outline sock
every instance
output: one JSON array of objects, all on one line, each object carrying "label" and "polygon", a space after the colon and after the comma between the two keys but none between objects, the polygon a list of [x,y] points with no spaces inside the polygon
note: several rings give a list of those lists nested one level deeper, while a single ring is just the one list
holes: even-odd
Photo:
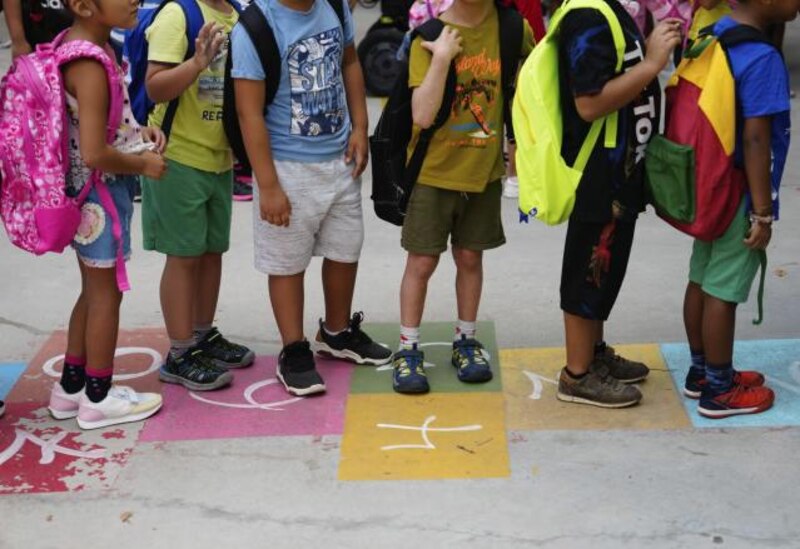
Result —
[{"label": "sock", "polygon": [[86,395],[92,402],[97,403],[106,398],[112,383],[113,367],[103,369],[87,368],[86,369]]},{"label": "sock", "polygon": [[467,339],[474,339],[476,332],[476,322],[470,322],[459,319],[456,327],[454,339],[458,340],[462,338],[462,336]]},{"label": "sock", "polygon": [[206,337],[213,329],[213,325],[211,323],[205,324],[195,325],[193,329],[193,333],[196,341],[200,341]]},{"label": "sock", "polygon": [[595,343],[594,350],[595,356],[597,356],[605,354],[607,347],[607,345],[605,341],[600,341]]},{"label": "sock", "polygon": [[700,351],[690,349],[691,361],[690,374],[696,376],[701,377],[705,377],[706,369],[706,363],[704,351],[700,350]]},{"label": "sock", "polygon": [[329,336],[335,337],[336,336],[346,331],[348,329],[347,328],[337,331],[332,331],[328,329],[326,324],[323,321],[322,326],[322,327],[325,333]]},{"label": "sock", "polygon": [[710,363],[706,363],[706,379],[710,390],[716,394],[721,394],[729,391],[733,385],[733,371],[732,362],[724,364],[716,365]]},{"label": "sock", "polygon": [[410,350],[415,349],[418,347],[420,339],[420,331],[419,327],[409,327],[401,325],[400,336],[400,350]]},{"label": "sock", "polygon": [[174,359],[180,358],[188,349],[195,345],[195,339],[177,340],[170,339],[170,348],[169,352],[170,356]]},{"label": "sock", "polygon": [[571,372],[567,365],[567,367],[563,368],[569,378],[574,380],[578,380],[582,379],[586,376],[587,376],[589,372],[588,371],[578,375]]},{"label": "sock", "polygon": [[86,361],[85,357],[78,357],[67,354],[64,359],[61,377],[60,384],[65,391],[70,394],[74,394],[80,392],[85,385],[85,369]]}]

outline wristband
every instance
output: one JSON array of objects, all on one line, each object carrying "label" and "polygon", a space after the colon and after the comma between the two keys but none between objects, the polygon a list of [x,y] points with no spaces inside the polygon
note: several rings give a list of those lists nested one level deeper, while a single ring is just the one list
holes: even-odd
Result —
[{"label": "wristband", "polygon": [[750,220],[751,224],[758,224],[771,226],[775,218],[771,215],[763,216],[754,214],[750,214]]}]

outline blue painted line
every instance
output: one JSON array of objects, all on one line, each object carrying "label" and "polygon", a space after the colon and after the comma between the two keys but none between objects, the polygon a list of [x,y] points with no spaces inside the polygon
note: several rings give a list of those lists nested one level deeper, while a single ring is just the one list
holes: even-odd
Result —
[{"label": "blue painted line", "polygon": [[665,344],[661,346],[661,352],[672,376],[685,408],[695,427],[699,428],[800,426],[800,339],[741,341],[735,344],[734,357],[735,367],[740,370],[758,370],[767,376],[767,386],[775,390],[776,398],[773,408],[761,414],[736,416],[719,420],[710,420],[697,414],[697,401],[685,397],[682,393],[686,374],[690,364],[688,344]]},{"label": "blue painted line", "polygon": [[27,368],[27,364],[23,363],[0,363],[0,400],[4,400],[26,368]]}]

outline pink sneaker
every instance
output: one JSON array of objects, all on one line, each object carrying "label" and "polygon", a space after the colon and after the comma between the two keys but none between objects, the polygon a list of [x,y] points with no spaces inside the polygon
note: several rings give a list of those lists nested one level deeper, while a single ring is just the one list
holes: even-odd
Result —
[{"label": "pink sneaker", "polygon": [[84,430],[101,428],[124,423],[141,421],[155,414],[162,407],[162,399],[159,394],[151,393],[138,393],[128,386],[113,386],[105,399],[97,403],[92,402],[85,394],[80,399],[77,423]]},{"label": "pink sneaker", "polygon": [[74,394],[67,393],[63,388],[59,382],[55,382],[51,391],[48,409],[52,417],[59,420],[68,419],[78,416],[80,398],[84,393],[84,389]]}]

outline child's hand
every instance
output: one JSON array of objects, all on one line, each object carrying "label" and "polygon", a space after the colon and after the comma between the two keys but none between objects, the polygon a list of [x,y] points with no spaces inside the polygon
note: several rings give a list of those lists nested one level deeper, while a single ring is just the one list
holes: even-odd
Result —
[{"label": "child's hand", "polygon": [[355,163],[352,173],[353,178],[357,178],[362,174],[366,167],[369,153],[368,144],[368,140],[366,131],[355,131],[351,134],[345,158],[346,164]]},{"label": "child's hand", "polygon": [[144,140],[155,144],[157,153],[161,154],[164,152],[167,142],[166,136],[160,128],[153,126],[150,126],[142,128],[142,135]]},{"label": "child's hand", "polygon": [[270,224],[283,227],[288,227],[290,222],[291,210],[291,204],[282,188],[277,184],[260,193],[260,213],[262,219]]},{"label": "child's hand", "polygon": [[658,69],[657,73],[664,69],[674,48],[678,46],[682,40],[682,35],[681,35],[683,24],[681,20],[676,18],[668,18],[659,23],[654,29],[647,40],[647,51],[645,60],[651,62]]},{"label": "child's hand", "polygon": [[146,151],[141,154],[141,156],[145,162],[145,165],[141,175],[156,180],[161,179],[167,168],[164,158],[159,154],[150,151]]},{"label": "child's hand", "polygon": [[744,240],[744,244],[749,248],[755,250],[763,250],[767,248],[771,239],[772,233],[771,225],[756,222],[751,225],[751,228],[747,236]]},{"label": "child's hand", "polygon": [[455,28],[449,26],[445,26],[437,40],[433,42],[422,41],[421,46],[428,51],[435,57],[443,58],[449,62],[462,52],[462,38],[459,33]]},{"label": "child's hand", "polygon": [[211,22],[207,22],[201,29],[195,41],[195,53],[192,59],[200,71],[205,70],[215,58],[226,38],[223,26],[217,23]]}]

